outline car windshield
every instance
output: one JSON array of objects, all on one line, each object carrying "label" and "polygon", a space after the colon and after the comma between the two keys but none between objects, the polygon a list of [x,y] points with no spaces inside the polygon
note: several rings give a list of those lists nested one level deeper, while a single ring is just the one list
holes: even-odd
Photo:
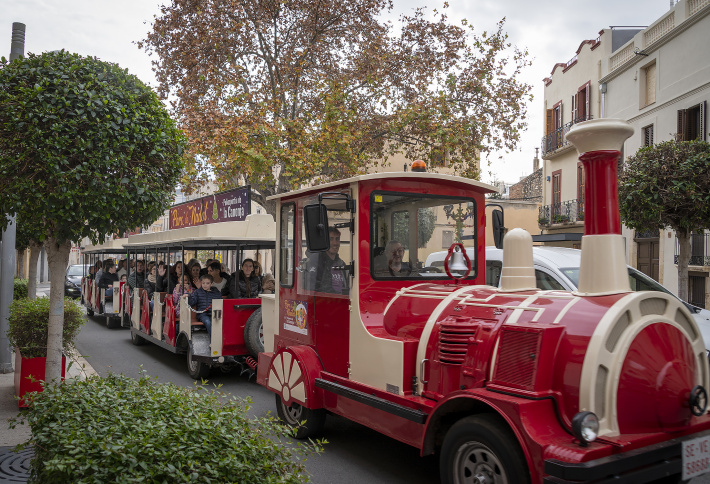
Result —
[{"label": "car windshield", "polygon": [[84,270],[82,266],[83,265],[73,265],[68,268],[66,276],[83,276],[84,274]]},{"label": "car windshield", "polygon": [[575,287],[577,287],[579,282],[579,267],[574,267],[570,268],[560,268],[560,271],[573,283]]},{"label": "car windshield", "polygon": [[469,198],[417,193],[406,193],[378,191],[371,194],[371,261],[372,273],[375,279],[385,279],[399,277],[418,279],[446,277],[443,265],[447,250],[454,243],[462,244],[470,261],[472,269],[468,277],[475,277],[476,265],[475,257],[476,243],[475,223],[476,206],[474,200]]},{"label": "car windshield", "polygon": [[[633,291],[657,291],[672,294],[669,290],[654,280],[642,273],[632,268],[628,268],[630,286]],[[575,287],[578,287],[579,283],[579,267],[574,267],[572,268],[561,268],[560,271],[574,283]]]}]

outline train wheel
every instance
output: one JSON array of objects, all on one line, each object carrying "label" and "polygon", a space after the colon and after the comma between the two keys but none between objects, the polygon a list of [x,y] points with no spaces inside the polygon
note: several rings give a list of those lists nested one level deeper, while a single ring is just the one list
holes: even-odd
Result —
[{"label": "train wheel", "polygon": [[198,380],[205,379],[209,374],[210,370],[210,366],[202,362],[193,359],[193,353],[192,344],[188,343],[187,361],[187,365],[188,373],[193,379]]},{"label": "train wheel", "polygon": [[127,313],[124,312],[123,314],[122,321],[122,327],[126,327],[127,328],[131,326],[131,322],[130,317]]},{"label": "train wheel", "polygon": [[309,409],[294,402],[291,406],[286,406],[279,394],[275,394],[277,411],[279,418],[289,426],[295,428],[295,438],[299,439],[303,439],[315,436],[320,433],[325,423],[326,413],[325,409]]},{"label": "train wheel", "polygon": [[440,458],[440,468],[441,482],[445,484],[460,484],[468,482],[482,482],[500,484],[528,483],[530,478],[526,468],[525,460],[517,442],[507,426],[498,416],[488,414],[467,417],[454,424],[445,436]]},{"label": "train wheel", "polygon": [[120,319],[116,319],[112,317],[107,316],[106,319],[106,325],[108,329],[114,329],[118,327],[119,327],[119,325]]},{"label": "train wheel", "polygon": [[244,334],[245,340],[245,344],[252,357],[257,358],[259,353],[264,351],[264,341],[262,317],[262,309],[258,308],[248,319],[245,325]]},{"label": "train wheel", "polygon": [[144,345],[148,342],[146,340],[135,332],[131,331],[131,340],[133,345],[138,346]]},{"label": "train wheel", "polygon": [[86,310],[88,316],[92,316],[94,315],[94,311],[92,309],[88,308]]}]

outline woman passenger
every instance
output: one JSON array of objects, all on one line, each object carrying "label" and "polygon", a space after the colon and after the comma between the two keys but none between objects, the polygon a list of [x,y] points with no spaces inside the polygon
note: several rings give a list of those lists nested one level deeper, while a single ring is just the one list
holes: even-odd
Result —
[{"label": "woman passenger", "polygon": [[188,269],[192,284],[194,289],[201,287],[200,279],[201,267],[199,261],[194,260],[194,263],[188,264]]},{"label": "woman passenger", "polygon": [[261,292],[262,288],[260,279],[254,272],[254,261],[251,259],[244,259],[241,269],[238,273],[236,271],[231,277],[229,293],[230,298],[253,298],[258,296]]}]

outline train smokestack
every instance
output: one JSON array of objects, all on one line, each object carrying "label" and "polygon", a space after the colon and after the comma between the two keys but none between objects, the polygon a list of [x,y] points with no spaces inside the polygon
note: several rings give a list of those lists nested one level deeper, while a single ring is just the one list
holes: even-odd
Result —
[{"label": "train smokestack", "polygon": [[610,119],[596,119],[574,125],[565,137],[577,150],[584,167],[586,184],[585,191],[585,234],[582,239],[582,254],[577,294],[591,296],[631,292],[628,276],[618,205],[617,164],[624,141],[634,133],[633,129],[626,121]]}]

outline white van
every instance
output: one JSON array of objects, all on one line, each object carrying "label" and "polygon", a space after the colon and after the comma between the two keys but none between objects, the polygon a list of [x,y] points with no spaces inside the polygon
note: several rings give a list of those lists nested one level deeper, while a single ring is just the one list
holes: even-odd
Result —
[{"label": "white van", "polygon": [[[544,290],[562,290],[573,291],[577,289],[581,256],[581,251],[576,249],[544,246],[533,246],[533,263],[538,288]],[[486,249],[486,284],[499,287],[502,268],[503,250],[489,245]],[[677,297],[659,283],[632,267],[628,267],[629,279],[632,291],[653,290],[667,293]],[[710,311],[684,302],[686,306],[692,314],[702,333],[706,344],[706,348],[710,350]],[[425,266],[439,269],[443,272],[444,260],[448,251],[441,251],[430,254],[426,259]],[[475,250],[466,248],[470,258],[475,256]]]}]

